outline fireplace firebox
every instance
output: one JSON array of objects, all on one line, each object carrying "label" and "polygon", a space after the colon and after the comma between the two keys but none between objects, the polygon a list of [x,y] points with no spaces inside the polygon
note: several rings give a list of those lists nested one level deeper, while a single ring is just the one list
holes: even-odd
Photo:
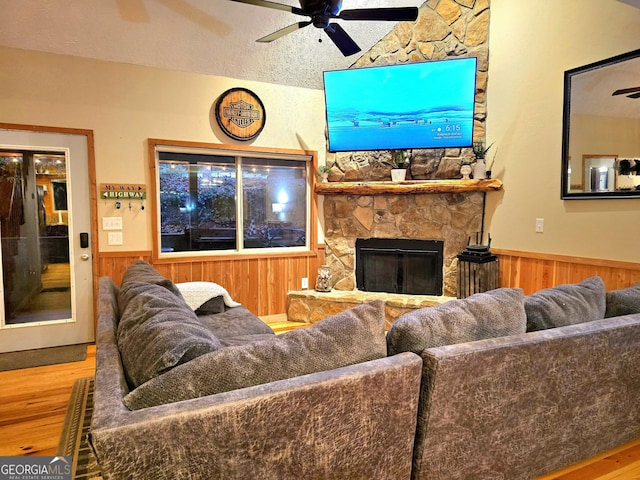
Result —
[{"label": "fireplace firebox", "polygon": [[356,284],[358,289],[364,291],[424,295],[442,295],[443,289],[443,252],[444,242],[440,240],[389,239],[356,239]]}]

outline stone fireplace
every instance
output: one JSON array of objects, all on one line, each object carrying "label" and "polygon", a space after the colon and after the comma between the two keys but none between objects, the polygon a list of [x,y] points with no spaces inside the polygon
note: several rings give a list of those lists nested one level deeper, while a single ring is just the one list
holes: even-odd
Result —
[{"label": "stone fireplace", "polygon": [[335,290],[356,290],[356,255],[355,246],[357,239],[415,239],[443,241],[443,253],[442,292],[444,296],[455,297],[457,292],[457,256],[468,243],[469,238],[474,238],[481,229],[484,193],[480,192],[442,193],[395,195],[325,195],[324,200],[325,243],[325,263],[331,268]]},{"label": "stone fireplace", "polygon": [[[476,233],[481,231],[485,193],[502,189],[501,180],[483,180],[428,180],[395,184],[391,182],[330,182],[316,184],[316,193],[323,195],[325,231],[325,263],[329,265],[333,276],[333,290],[329,292],[318,292],[314,290],[289,291],[287,301],[287,320],[312,323],[365,302],[377,299],[384,299],[387,328],[400,316],[415,309],[437,305],[457,297],[457,256],[466,246],[470,238],[476,243]],[[357,288],[356,273],[357,266],[356,243],[359,239],[388,239],[393,245],[399,240],[425,240],[442,242],[442,295],[424,294],[402,294],[363,291]]]}]

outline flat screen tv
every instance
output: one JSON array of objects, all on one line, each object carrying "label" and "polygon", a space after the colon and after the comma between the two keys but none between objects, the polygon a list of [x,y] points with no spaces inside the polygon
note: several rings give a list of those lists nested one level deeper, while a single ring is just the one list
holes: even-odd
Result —
[{"label": "flat screen tv", "polygon": [[454,59],[324,72],[324,82],[329,152],[346,151],[427,148],[468,147],[472,145],[477,58],[461,58]]}]

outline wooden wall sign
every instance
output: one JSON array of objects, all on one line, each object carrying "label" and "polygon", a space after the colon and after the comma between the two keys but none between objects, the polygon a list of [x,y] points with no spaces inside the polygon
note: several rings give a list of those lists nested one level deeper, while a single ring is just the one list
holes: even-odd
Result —
[{"label": "wooden wall sign", "polygon": [[248,141],[258,136],[264,127],[266,119],[266,114],[264,106],[259,98],[254,93],[247,89],[243,88],[234,88],[228,90],[221,95],[218,99],[215,106],[215,114],[217,122],[226,135],[234,139],[242,141]]},{"label": "wooden wall sign", "polygon": [[101,199],[138,199],[142,200],[146,199],[146,185],[142,184],[109,184],[101,183],[99,186]]}]

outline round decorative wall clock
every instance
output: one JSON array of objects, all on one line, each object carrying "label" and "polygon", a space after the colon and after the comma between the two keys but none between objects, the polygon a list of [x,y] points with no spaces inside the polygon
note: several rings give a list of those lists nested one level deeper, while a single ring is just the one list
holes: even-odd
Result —
[{"label": "round decorative wall clock", "polygon": [[215,109],[216,121],[225,134],[236,140],[245,141],[253,139],[259,135],[265,125],[266,117],[264,106],[258,96],[249,90],[244,88],[232,88],[222,93],[216,102]]}]

